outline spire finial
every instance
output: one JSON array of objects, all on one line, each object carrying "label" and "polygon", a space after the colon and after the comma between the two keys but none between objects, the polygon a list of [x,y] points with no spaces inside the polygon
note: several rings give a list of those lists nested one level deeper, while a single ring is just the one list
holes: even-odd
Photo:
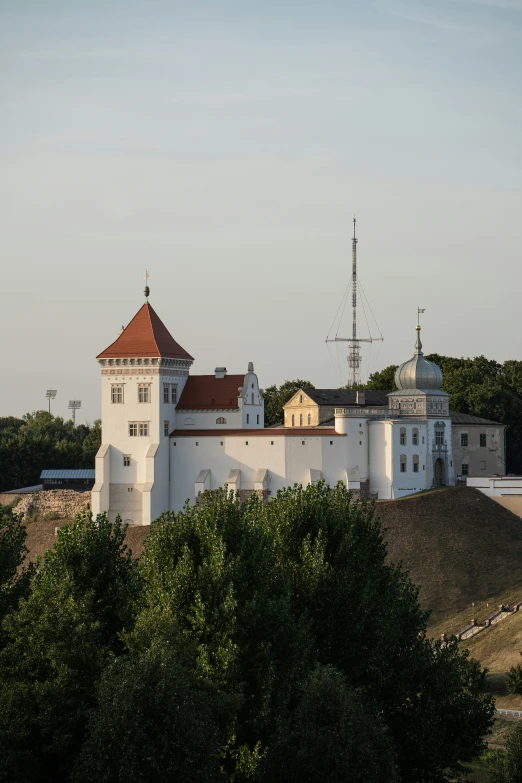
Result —
[{"label": "spire finial", "polygon": [[145,295],[147,301],[148,303],[148,298],[150,294],[150,289],[147,282],[150,277],[151,277],[150,273],[148,269],[146,269],[145,277],[141,278],[145,280],[144,296]]},{"label": "spire finial", "polygon": [[353,236],[353,240],[356,241],[356,217],[354,213],[353,222],[354,231]]}]

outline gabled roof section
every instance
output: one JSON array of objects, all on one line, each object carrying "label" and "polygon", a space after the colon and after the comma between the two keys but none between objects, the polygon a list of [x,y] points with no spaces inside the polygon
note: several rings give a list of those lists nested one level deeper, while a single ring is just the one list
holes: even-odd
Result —
[{"label": "gabled roof section", "polygon": [[239,394],[238,389],[244,384],[244,374],[238,375],[227,375],[222,378],[217,378],[213,375],[190,375],[184,387],[176,410],[237,410],[239,406],[238,399]]},{"label": "gabled roof section", "polygon": [[177,343],[149,303],[146,302],[123,331],[115,342],[97,356],[98,359],[103,358],[158,357],[173,358],[193,360],[192,356]]},{"label": "gabled roof section", "polygon": [[449,413],[452,423],[457,424],[495,425],[500,427],[507,426],[502,423],[487,419],[468,414],[458,412],[450,410]]},{"label": "gabled roof section", "polygon": [[[320,406],[334,406],[357,405],[356,391],[349,389],[312,389],[306,388],[301,391],[314,402]],[[375,390],[362,390],[365,394],[365,404],[360,407],[388,406],[387,392]]]}]

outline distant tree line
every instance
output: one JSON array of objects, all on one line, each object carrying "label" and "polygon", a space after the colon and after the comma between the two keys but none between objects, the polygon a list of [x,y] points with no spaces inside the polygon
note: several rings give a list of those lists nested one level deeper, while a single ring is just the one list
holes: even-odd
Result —
[{"label": "distant tree line", "polygon": [[483,693],[484,671],[455,643],[426,638],[426,614],[419,607],[417,591],[401,568],[388,564],[382,530],[371,505],[352,504],[350,493],[341,484],[334,490],[322,483],[283,490],[265,507],[255,494],[243,504],[224,491],[204,496],[202,506],[164,515],[151,526],[142,557],[134,560],[126,548],[121,523],[82,515],[59,531],[56,545],[34,566],[24,567],[24,521],[6,507],[0,514],[0,783],[179,781],[183,783],[347,783],[432,783],[460,780],[463,766],[484,749],[483,738],[493,721],[493,698]]},{"label": "distant tree line", "polygon": [[38,484],[42,469],[63,468],[94,468],[94,462],[101,440],[101,421],[95,421],[92,425],[86,424],[73,425],[73,421],[54,416],[46,411],[39,411],[19,417],[0,417],[0,492]]},{"label": "distant tree line", "polygon": [[[502,364],[481,356],[474,358],[457,358],[431,354],[425,357],[441,367],[444,377],[442,389],[450,394],[450,409],[499,422],[509,426],[506,433],[507,449],[507,471],[518,474],[522,472],[522,361],[508,360]],[[396,389],[394,375],[398,365],[391,365],[382,370],[371,375],[365,388],[392,391]]]}]

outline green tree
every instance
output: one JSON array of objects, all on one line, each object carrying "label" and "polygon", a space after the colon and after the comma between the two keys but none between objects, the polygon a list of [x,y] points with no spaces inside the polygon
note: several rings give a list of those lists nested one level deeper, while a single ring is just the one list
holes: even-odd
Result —
[{"label": "green tree", "polygon": [[375,372],[370,375],[365,388],[372,390],[379,390],[391,392],[397,390],[394,378],[398,365],[390,365],[381,371]]},{"label": "green tree", "polygon": [[349,687],[343,675],[332,666],[317,666],[302,689],[295,709],[279,730],[263,766],[263,780],[267,783],[285,783],[289,781],[306,781],[310,783],[344,783],[351,780],[361,783],[393,783],[398,780],[395,766],[393,746],[381,718],[362,702],[361,697]]},{"label": "green tree", "polygon": [[[380,714],[396,756],[401,778],[410,782],[450,780],[450,774],[459,774],[459,761],[471,760],[479,751],[493,716],[492,698],[481,694],[482,672],[454,643],[444,645],[426,640],[426,616],[419,608],[417,592],[401,569],[386,564],[386,546],[372,506],[352,504],[350,494],[342,485],[333,490],[322,483],[283,490],[265,507],[255,495],[244,504],[223,492],[205,496],[202,508],[188,508],[176,515],[167,515],[152,527],[142,564],[147,606],[135,627],[143,646],[150,644],[175,623],[194,650],[195,675],[213,684],[236,705],[223,760],[224,769],[238,780],[263,780],[263,764],[273,745],[281,742],[277,727],[291,716],[316,665],[335,668],[368,707],[368,715]],[[239,759],[245,766],[240,776],[236,765]]]},{"label": "green tree", "polygon": [[286,381],[279,387],[273,385],[264,390],[263,394],[264,398],[265,422],[265,426],[283,423],[284,419],[284,414],[283,407],[299,389],[311,389],[315,388],[311,382],[298,379],[291,381]]},{"label": "green tree", "polygon": [[493,765],[493,769],[489,777],[490,783],[522,783],[522,724],[516,722],[512,727],[508,735],[505,745],[505,752],[503,756],[497,755]]},{"label": "green tree", "polygon": [[54,551],[47,552],[33,577],[28,595],[21,600],[17,609],[6,616],[2,626],[6,641],[0,655],[0,742],[3,762],[0,768],[0,781],[66,781],[83,744],[88,715],[95,703],[96,684],[103,670],[114,657],[125,652],[121,634],[131,628],[138,607],[139,587],[137,568],[123,544],[124,531],[119,523],[111,525],[103,515],[94,520],[90,516],[80,515],[75,522],[60,529]]},{"label": "green tree", "polygon": [[226,778],[220,771],[219,703],[214,689],[200,681],[182,665],[174,652],[153,646],[147,651],[117,658],[105,669],[97,690],[97,706],[91,713],[88,737],[83,748],[73,779],[79,783],[141,783],[145,781],[192,783],[219,781]]},{"label": "green tree", "polygon": [[15,513],[11,507],[0,505],[0,639],[1,637],[1,623],[6,614],[15,608],[20,598],[27,589],[33,570],[29,568],[24,570],[20,569],[28,551],[25,545],[26,531],[22,523],[23,515]]}]

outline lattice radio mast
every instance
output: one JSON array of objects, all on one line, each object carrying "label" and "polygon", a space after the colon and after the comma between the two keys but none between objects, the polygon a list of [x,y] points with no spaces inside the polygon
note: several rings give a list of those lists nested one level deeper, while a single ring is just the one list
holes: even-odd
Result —
[{"label": "lattice radio mast", "polygon": [[358,240],[356,237],[356,218],[354,215],[353,222],[352,255],[352,276],[351,280],[352,302],[352,334],[350,338],[346,338],[335,336],[335,338],[327,339],[326,342],[348,342],[348,386],[354,386],[360,384],[360,368],[361,364],[360,347],[361,343],[381,342],[383,339],[382,335],[378,338],[362,338],[357,336],[357,292],[358,288],[357,271],[357,248]]}]

